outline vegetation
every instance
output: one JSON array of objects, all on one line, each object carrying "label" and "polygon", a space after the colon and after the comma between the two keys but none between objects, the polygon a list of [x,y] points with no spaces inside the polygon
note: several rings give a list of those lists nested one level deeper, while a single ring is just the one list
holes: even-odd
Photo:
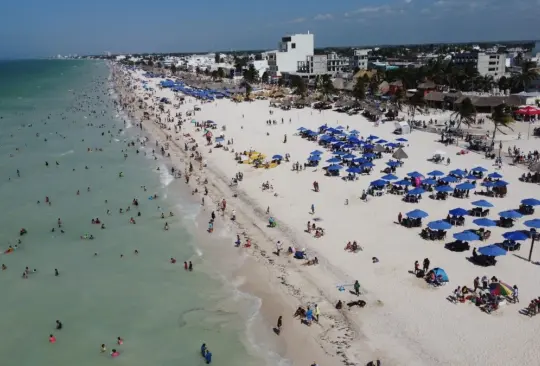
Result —
[{"label": "vegetation", "polygon": [[335,92],[335,89],[330,75],[326,74],[322,76],[321,81],[321,90],[323,95],[327,100],[331,94]]},{"label": "vegetation", "polygon": [[303,79],[299,76],[296,75],[292,77],[291,82],[291,86],[294,90],[294,93],[303,97],[305,97],[307,93],[307,88]]},{"label": "vegetation", "polygon": [[258,72],[253,65],[254,64],[250,64],[248,68],[245,70],[244,71],[243,76],[245,81],[249,82],[247,83],[252,83],[257,82],[259,78],[259,74]]},{"label": "vegetation", "polygon": [[218,78],[223,79],[225,76],[224,70],[220,67],[219,67],[217,71]]},{"label": "vegetation", "polygon": [[363,79],[359,78],[358,78],[353,88],[352,93],[355,98],[357,101],[364,100],[366,96],[365,84]]},{"label": "vegetation", "polygon": [[476,116],[476,110],[470,98],[466,97],[462,102],[456,112],[453,113],[453,116],[458,118],[458,123],[456,127],[459,129],[462,123],[463,123],[469,127],[473,124]]},{"label": "vegetation", "polygon": [[498,131],[505,135],[508,133],[503,129],[508,129],[513,131],[511,126],[514,122],[512,114],[511,108],[506,105],[506,104],[502,104],[494,108],[492,115],[492,120],[494,124],[494,129],[492,135],[492,140],[491,145],[494,146],[495,138]]}]

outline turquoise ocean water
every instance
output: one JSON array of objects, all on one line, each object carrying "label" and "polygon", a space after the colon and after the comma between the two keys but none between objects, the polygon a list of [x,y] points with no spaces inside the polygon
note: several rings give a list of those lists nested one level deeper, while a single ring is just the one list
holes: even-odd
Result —
[{"label": "turquoise ocean water", "polygon": [[[192,230],[199,206],[183,195],[183,183],[170,177],[163,161],[153,159],[151,148],[127,147],[127,142],[137,140],[138,130],[113,108],[108,69],[106,63],[94,61],[39,61],[0,62],[0,247],[2,252],[22,241],[13,253],[0,255],[0,262],[8,267],[0,273],[0,364],[23,366],[108,365],[112,362],[123,365],[203,365],[198,348],[205,341],[214,355],[213,365],[261,365],[266,363],[253,356],[246,327],[256,309],[256,302],[238,293],[204,260]],[[185,260],[193,261],[195,270],[189,273],[182,268]],[[26,279],[21,278],[25,267],[38,270]],[[92,218],[98,218],[107,226],[104,230],[90,222]],[[113,347],[122,354],[113,360],[108,354]],[[95,240],[81,240],[83,234],[93,234]],[[124,338],[124,344],[118,347],[115,343],[117,336]],[[63,329],[55,330],[55,320],[63,322]],[[57,338],[55,345],[48,342],[49,333]],[[174,217],[160,218],[161,211],[167,215],[172,210]],[[108,353],[100,353],[101,343],[106,344]],[[139,199],[139,207],[131,206],[133,198]],[[19,237],[20,228],[25,228],[29,233]],[[59,217],[62,222],[63,234],[56,224]],[[170,225],[170,231],[163,230],[165,220]],[[172,256],[179,261],[174,265],[168,262]],[[147,199],[153,193],[160,197],[156,200]],[[126,210],[130,205],[131,211],[121,214],[119,208]],[[136,224],[129,224],[130,217],[134,217]],[[44,203],[48,195],[52,205]]]}]

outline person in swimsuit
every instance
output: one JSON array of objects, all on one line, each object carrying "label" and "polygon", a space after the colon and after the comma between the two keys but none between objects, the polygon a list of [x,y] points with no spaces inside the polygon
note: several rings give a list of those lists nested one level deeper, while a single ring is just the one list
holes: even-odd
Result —
[{"label": "person in swimsuit", "polygon": [[117,343],[118,345],[122,345],[123,343],[123,339],[121,337],[117,337]]},{"label": "person in swimsuit", "polygon": [[107,350],[105,344],[102,344],[101,347],[101,353],[105,353]]},{"label": "person in swimsuit", "polygon": [[56,320],[56,329],[59,330],[63,328],[63,324],[58,320]]},{"label": "person in swimsuit", "polygon": [[49,336],[49,343],[54,343],[56,342],[56,338],[51,334]]}]

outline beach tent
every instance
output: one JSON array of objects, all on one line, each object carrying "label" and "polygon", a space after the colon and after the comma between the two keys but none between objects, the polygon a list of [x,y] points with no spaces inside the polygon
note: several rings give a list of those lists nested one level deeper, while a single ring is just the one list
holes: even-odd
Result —
[{"label": "beach tent", "polygon": [[395,122],[395,130],[394,132],[398,134],[409,134],[411,133],[410,129],[410,125],[407,122],[403,121],[398,121],[400,122]]},{"label": "beach tent", "polygon": [[449,278],[446,273],[444,269],[440,268],[437,267],[432,270],[434,274],[439,281],[445,282],[449,282]]}]

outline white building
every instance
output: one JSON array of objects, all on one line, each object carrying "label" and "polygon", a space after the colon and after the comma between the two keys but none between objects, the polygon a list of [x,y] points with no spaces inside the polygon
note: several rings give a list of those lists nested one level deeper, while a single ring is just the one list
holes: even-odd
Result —
[{"label": "white building", "polygon": [[452,61],[455,64],[463,66],[470,64],[475,65],[480,75],[485,76],[492,76],[496,80],[504,76],[506,69],[506,55],[497,53],[485,53],[481,52],[477,53],[473,52],[474,53],[459,53],[454,55]]},{"label": "white building", "polygon": [[358,50],[354,50],[354,52],[350,62],[350,67],[353,69],[359,68],[361,70],[366,70],[368,67],[368,55],[371,50],[369,49],[356,49]]},{"label": "white building", "polygon": [[268,55],[269,73],[272,77],[280,76],[282,72],[289,73],[297,71],[298,63],[300,61],[305,61],[307,56],[310,56],[314,54],[314,35],[309,33],[305,34],[297,34],[283,37],[279,43],[278,51]]},{"label": "white building", "polygon": [[267,71],[269,67],[268,62],[267,60],[253,60],[248,63],[252,65],[253,65],[255,69],[258,73],[260,79],[266,71]]},{"label": "white building", "polygon": [[336,52],[332,52],[327,55],[327,71],[332,73],[341,72],[346,72],[349,70],[350,60],[348,57],[343,57],[339,56]]},{"label": "white building", "polygon": [[[307,77],[311,76],[322,75],[328,73],[327,64],[328,58],[327,60],[327,55],[310,55],[306,57],[305,61],[298,61],[297,69],[297,73],[292,73],[301,76],[307,76]],[[306,75],[300,75],[302,74],[308,74]]]}]

